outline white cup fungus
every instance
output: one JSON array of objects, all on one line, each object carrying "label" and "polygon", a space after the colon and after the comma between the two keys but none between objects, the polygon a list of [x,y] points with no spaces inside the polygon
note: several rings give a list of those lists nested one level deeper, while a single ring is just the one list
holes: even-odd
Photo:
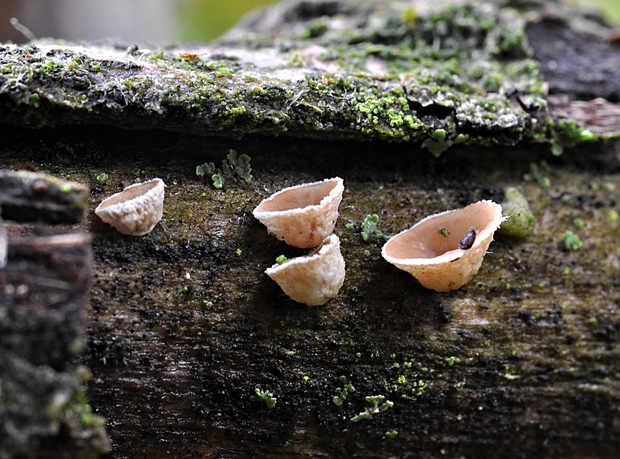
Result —
[{"label": "white cup fungus", "polygon": [[162,218],[165,187],[163,180],[156,178],[149,181],[128,186],[121,192],[115,194],[104,200],[95,210],[95,214],[105,222],[113,226],[122,234],[134,236],[142,236],[150,232]]},{"label": "white cup fungus", "polygon": [[292,300],[311,306],[323,305],[330,299],[335,297],[343,284],[345,276],[345,263],[340,250],[340,241],[338,236],[332,234],[324,240],[320,246],[308,255],[291,259],[282,264],[276,264],[266,270],[266,274],[273,279]]},{"label": "white cup fungus", "polygon": [[426,217],[409,229],[398,234],[392,238],[383,246],[382,255],[385,260],[399,268],[410,273],[425,287],[440,292],[444,292],[457,289],[469,282],[478,271],[495,232],[504,220],[501,206],[491,201],[484,200],[460,209],[447,211]]}]

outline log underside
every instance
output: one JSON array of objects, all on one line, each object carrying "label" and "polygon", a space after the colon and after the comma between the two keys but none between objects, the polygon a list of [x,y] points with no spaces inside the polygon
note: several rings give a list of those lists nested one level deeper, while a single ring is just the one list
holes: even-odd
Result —
[{"label": "log underside", "polygon": [[[113,458],[206,457],[413,457],[608,458],[620,451],[620,297],[620,226],[616,212],[620,198],[618,143],[592,143],[570,148],[584,139],[553,127],[524,146],[483,148],[475,144],[514,143],[523,134],[508,128],[494,137],[492,124],[480,124],[473,145],[453,147],[435,159],[421,146],[441,128],[455,140],[460,126],[450,125],[444,105],[409,98],[405,108],[424,119],[407,143],[340,141],[333,138],[359,138],[360,131],[331,132],[297,127],[301,138],[268,137],[286,133],[271,117],[264,125],[230,124],[218,133],[237,135],[249,126],[261,134],[237,138],[186,135],[218,127],[222,117],[199,117],[228,102],[200,101],[194,111],[156,113],[151,106],[127,105],[117,113],[109,107],[86,110],[100,93],[74,79],[60,81],[77,102],[72,108],[50,106],[45,85],[53,80],[37,72],[26,91],[5,75],[0,111],[18,116],[0,125],[0,168],[36,170],[89,185],[92,199],[84,222],[64,229],[88,231],[93,239],[94,273],[86,353],[73,363],[85,364],[94,372],[88,395],[95,412],[107,418]],[[454,292],[438,293],[422,288],[412,277],[388,264],[380,257],[381,241],[361,238],[360,223],[368,215],[378,213],[382,232],[393,235],[428,215],[488,198],[501,203],[507,186],[520,186],[536,218],[536,233],[524,241],[498,235],[473,282]],[[323,307],[309,308],[290,301],[263,272],[281,253],[290,258],[304,253],[275,240],[251,214],[260,200],[285,186],[341,176],[346,187],[337,227],[348,274],[339,295]],[[524,120],[577,121],[595,135],[618,137],[617,41],[610,40],[606,54],[595,35],[571,34],[571,21],[544,17],[528,27],[528,37],[550,91],[547,114],[527,112],[518,96],[507,105]],[[121,235],[92,214],[100,200],[137,181],[160,177],[167,183],[163,225],[141,239]],[[211,161],[218,167],[231,149],[251,157],[253,179],[249,184],[231,179],[218,191],[207,177],[196,177],[196,166]],[[324,121],[344,120],[337,111],[322,110],[310,96],[295,107],[294,123],[310,115]],[[358,423],[350,420],[370,406],[364,397],[382,395],[394,406]],[[550,165],[548,188],[523,178],[543,159]],[[362,121],[368,139],[383,138],[386,119],[381,111],[376,129],[370,116]],[[327,11],[297,11],[300,20],[313,21],[342,2],[316,1]],[[278,398],[274,408],[250,400],[258,388]],[[563,240],[568,229],[585,243],[580,250],[568,251]],[[343,375],[355,389],[339,407],[332,400],[345,386]],[[12,236],[37,234],[37,225],[9,226]],[[274,97],[251,109],[291,108]],[[101,70],[70,70],[99,82]],[[116,62],[102,72],[140,72],[137,67],[120,68]],[[46,445],[56,454],[62,451],[62,438],[55,437]],[[563,53],[566,44],[584,40],[574,53]],[[60,124],[83,115],[82,120],[51,129],[55,115]],[[335,83],[318,73],[305,82]],[[335,93],[313,94],[328,105]],[[120,100],[136,88],[108,93]],[[552,156],[548,143],[561,147],[563,156]],[[248,21],[242,35],[261,28]],[[191,52],[179,60],[195,66]],[[344,90],[344,79],[329,90]],[[611,83],[595,85],[602,74]]]}]

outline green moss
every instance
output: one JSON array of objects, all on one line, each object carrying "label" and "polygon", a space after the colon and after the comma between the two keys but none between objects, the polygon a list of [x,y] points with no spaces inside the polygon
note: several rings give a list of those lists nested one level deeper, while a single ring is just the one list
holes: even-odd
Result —
[{"label": "green moss", "polygon": [[286,256],[282,255],[279,255],[275,260],[277,264],[283,264],[288,262],[289,260]]},{"label": "green moss", "polygon": [[584,222],[581,218],[575,218],[573,221],[574,226],[578,229],[582,229],[585,227],[585,223]]},{"label": "green moss", "polygon": [[[555,152],[597,138],[568,120],[554,120],[536,125],[529,114],[512,103],[510,97],[517,90],[522,100],[533,100],[543,93],[543,78],[535,61],[531,60],[524,32],[525,18],[514,11],[475,4],[439,4],[420,10],[405,4],[388,5],[371,13],[360,6],[351,9],[362,18],[343,28],[333,17],[310,18],[300,27],[282,28],[274,46],[272,35],[238,39],[234,46],[274,52],[276,57],[259,67],[225,55],[203,61],[204,54],[184,53],[168,50],[153,53],[130,50],[126,61],[92,58],[68,46],[46,53],[34,46],[3,46],[0,83],[12,100],[36,108],[45,99],[57,109],[51,124],[84,120],[84,113],[92,113],[98,122],[123,123],[125,109],[141,127],[173,129],[198,134],[224,133],[240,135],[257,132],[276,135],[291,132],[309,137],[375,139],[417,142],[437,156],[456,144],[512,145],[527,139],[549,139]],[[291,70],[291,62],[306,69],[311,65],[302,50],[315,46],[326,50],[316,58],[335,69],[329,72],[306,72],[306,79],[272,79],[273,72]],[[544,112],[544,99],[528,105]],[[369,69],[369,62],[376,62],[381,71]],[[231,43],[215,43],[219,51]],[[166,75],[166,84],[161,84],[161,75]],[[225,174],[217,180],[223,185]],[[446,113],[436,114],[434,107]]]},{"label": "green moss", "polygon": [[332,398],[332,402],[337,406],[341,406],[346,399],[347,399],[349,395],[355,392],[355,389],[346,376],[340,376],[339,380],[343,386],[335,389],[336,395]]},{"label": "green moss", "polygon": [[523,179],[526,181],[535,182],[542,187],[549,187],[551,182],[547,175],[550,171],[548,164],[543,159],[539,164],[535,163],[530,163],[530,172],[523,175]]},{"label": "green moss", "polygon": [[110,176],[106,173],[100,173],[95,177],[98,182],[102,184],[106,183],[109,177]]},{"label": "green moss", "polygon": [[367,241],[371,238],[387,241],[390,237],[386,235],[378,228],[379,217],[376,213],[372,215],[367,215],[362,222],[361,227],[361,235],[363,240]]},{"label": "green moss", "polygon": [[235,180],[239,178],[243,179],[248,184],[252,179],[250,162],[251,160],[249,156],[244,154],[238,155],[236,151],[231,149],[227,155],[226,159],[222,160],[222,169],[217,168],[213,162],[204,163],[197,166],[195,171],[196,175],[201,177],[210,176],[214,187],[218,189],[222,189],[226,181]]},{"label": "green moss", "polygon": [[267,408],[270,409],[274,408],[275,404],[276,404],[277,400],[270,391],[265,391],[261,390],[257,387],[255,390],[255,395],[250,396],[250,401],[255,402],[264,402]]},{"label": "green moss", "polygon": [[29,99],[32,104],[35,108],[39,108],[41,101],[41,100],[38,94],[34,93],[32,93]]},{"label": "green moss", "polygon": [[579,126],[573,120],[559,120],[555,122],[550,121],[548,124],[548,136],[551,142],[551,150],[554,155],[558,156],[562,154],[565,148],[573,148],[578,145],[584,143],[598,140],[599,138],[591,132]]}]

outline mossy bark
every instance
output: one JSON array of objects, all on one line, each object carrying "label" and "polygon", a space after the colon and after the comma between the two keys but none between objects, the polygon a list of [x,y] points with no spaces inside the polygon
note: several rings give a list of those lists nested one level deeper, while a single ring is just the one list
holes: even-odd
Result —
[{"label": "mossy bark", "polygon": [[[613,137],[618,129],[606,127],[590,137],[599,117],[581,118],[581,128],[557,111],[528,113],[535,91],[518,98],[483,94],[528,123],[517,136],[514,125],[493,128],[485,116],[469,118],[468,140],[435,158],[426,151],[431,143],[459,136],[458,104],[438,103],[435,92],[412,99],[399,82],[409,115],[422,121],[403,138],[384,136],[391,115],[374,106],[370,118],[355,119],[364,129],[351,128],[344,105],[329,105],[349,88],[396,86],[396,81],[341,77],[322,70],[299,84],[316,81],[328,89],[315,100],[285,88],[288,99],[262,98],[262,120],[253,124],[242,113],[227,125],[218,124],[216,105],[203,101],[193,108],[183,102],[160,106],[161,115],[139,98],[113,112],[107,100],[93,105],[98,85],[87,79],[84,90],[68,82],[64,88],[87,96],[68,108],[37,86],[38,99],[4,92],[3,110],[16,116],[14,124],[34,123],[37,129],[1,125],[0,166],[17,169],[31,167],[91,186],[91,211],[101,199],[138,180],[160,177],[167,183],[163,227],[140,239],[120,235],[89,212],[84,223],[73,227],[92,233],[95,270],[85,362],[95,375],[88,392],[95,410],[107,418],[114,457],[298,457],[302,455],[337,457],[612,457],[620,448],[620,319],[618,305],[620,228],[615,211],[620,201],[620,177],[614,141],[594,142],[596,135]],[[454,293],[431,292],[380,258],[381,241],[361,238],[360,224],[368,214],[379,214],[382,233],[394,234],[428,215],[486,198],[501,202],[508,186],[520,186],[536,219],[534,234],[525,240],[497,237],[473,281]],[[323,307],[310,308],[291,302],[263,272],[281,254],[291,257],[304,253],[275,240],[250,213],[263,198],[284,187],[334,176],[345,178],[345,193],[337,226],[348,273],[339,295]],[[311,22],[312,28],[292,32],[328,38],[339,18],[368,7],[336,2],[297,2],[294,16],[277,13],[293,25]],[[212,161],[218,167],[230,149],[251,156],[252,182],[230,179],[218,191],[207,177],[195,176],[196,165]],[[351,419],[372,406],[364,397],[382,395],[394,406],[356,423]],[[523,177],[543,159],[549,166],[547,187]],[[251,399],[257,388],[278,399],[273,409]],[[191,75],[200,51],[184,50],[185,56],[168,60],[187,63]],[[563,239],[569,229],[585,244],[577,251],[568,250]],[[114,70],[143,76],[148,66],[122,68],[111,62],[103,77]],[[282,36],[255,29],[255,46]],[[211,62],[216,48],[241,39],[232,33],[206,51]],[[566,91],[563,110],[579,104],[579,91]],[[332,401],[348,383],[354,387],[339,406]],[[285,106],[303,100],[292,109],[297,115],[281,118]],[[318,129],[315,121],[335,123],[328,129]],[[132,92],[115,91],[119,102]],[[288,22],[272,20],[270,31]],[[565,20],[566,30],[581,30]],[[399,110],[393,99],[385,106]],[[586,140],[588,147],[570,148]]]}]

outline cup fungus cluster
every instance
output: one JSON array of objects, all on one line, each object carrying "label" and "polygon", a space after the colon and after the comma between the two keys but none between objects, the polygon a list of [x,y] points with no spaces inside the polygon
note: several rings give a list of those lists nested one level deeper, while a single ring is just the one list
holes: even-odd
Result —
[{"label": "cup fungus cluster", "polygon": [[[344,189],[343,180],[338,177],[285,188],[262,201],[253,211],[254,216],[265,225],[270,233],[290,245],[299,248],[314,248],[308,255],[277,263],[265,271],[293,301],[312,306],[322,305],[336,296],[345,279],[345,263],[340,250],[340,240],[333,232],[339,215],[338,211]],[[502,206],[491,201],[481,201],[460,209],[448,211],[426,217],[409,229],[394,236],[383,246],[382,255],[386,261],[411,274],[425,287],[440,292],[455,290],[468,283],[478,271],[495,232],[506,218],[502,216]],[[99,217],[125,235],[141,236],[150,232],[162,218],[165,183],[157,178],[147,182],[132,185],[104,200],[94,211]],[[5,239],[0,226],[0,268],[2,265]]]},{"label": "cup fungus cluster", "polygon": [[103,221],[111,225],[124,235],[142,236],[150,232],[162,218],[165,187],[163,180],[156,178],[149,181],[128,186],[124,190],[109,197],[99,204],[95,212]]},{"label": "cup fungus cluster", "polygon": [[342,179],[337,177],[319,182],[309,183],[283,189],[260,203],[253,212],[254,216],[266,226],[269,232],[289,245],[300,248],[316,248],[306,256],[298,257],[281,264],[276,264],[265,271],[283,290],[292,300],[311,306],[323,305],[330,299],[336,296],[344,281],[345,273],[345,263],[340,250],[340,242],[338,236],[332,234],[338,217],[338,210],[344,188]]},{"label": "cup fungus cluster", "polygon": [[502,215],[502,209],[499,204],[485,200],[470,205],[461,209],[447,211],[426,217],[412,227],[394,236],[383,246],[382,255],[386,261],[411,274],[425,287],[440,292],[444,292],[457,289],[469,282],[480,268],[485,254],[493,238],[494,233],[505,219]]}]

